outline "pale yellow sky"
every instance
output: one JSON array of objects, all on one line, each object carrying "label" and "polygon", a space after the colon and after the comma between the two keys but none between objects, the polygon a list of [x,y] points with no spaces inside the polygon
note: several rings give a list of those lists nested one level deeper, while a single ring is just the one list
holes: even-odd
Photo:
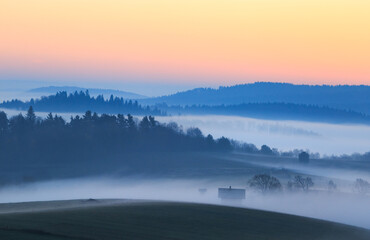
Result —
[{"label": "pale yellow sky", "polygon": [[293,82],[370,84],[370,1],[365,0],[189,0],[42,0],[0,0],[0,77],[22,72],[35,75],[45,73],[57,75],[66,72],[77,75],[81,73],[105,75],[114,74],[118,76],[128,74],[162,75],[183,81],[188,77],[189,81],[195,76],[204,76],[208,79],[233,79],[237,82],[249,78],[284,79]]}]

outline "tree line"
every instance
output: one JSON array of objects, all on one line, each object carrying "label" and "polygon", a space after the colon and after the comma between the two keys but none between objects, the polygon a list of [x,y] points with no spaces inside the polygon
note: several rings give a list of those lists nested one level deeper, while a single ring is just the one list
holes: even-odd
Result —
[{"label": "tree line", "polygon": [[302,104],[289,103],[271,102],[265,103],[254,102],[250,103],[246,103],[227,105],[223,104],[217,105],[174,105],[170,106],[165,103],[154,105],[159,109],[169,114],[183,114],[206,115],[220,115],[239,116],[257,118],[279,120],[304,120],[318,122],[341,123],[357,123],[370,124],[370,115],[350,110],[337,109],[325,106]]},{"label": "tree line", "polygon": [[61,117],[50,113],[45,119],[37,118],[31,106],[26,115],[19,114],[8,119],[4,112],[0,112],[0,153],[2,161],[25,163],[48,162],[74,162],[105,159],[110,156],[118,156],[123,153],[134,152],[144,152],[167,151],[171,152],[182,151],[231,151],[232,147],[230,140],[223,137],[215,140],[211,135],[204,136],[198,128],[191,128],[184,132],[176,123],[162,124],[155,120],[154,116],[146,116],[139,120],[130,115],[111,115],[105,114],[99,115],[88,110],[83,116],[72,117],[68,123]]},{"label": "tree line", "polygon": [[[248,182],[248,187],[249,187],[257,192],[264,194],[281,192],[283,189],[283,185],[278,178],[275,177],[268,174],[257,174],[251,178]],[[289,191],[295,191],[308,192],[315,185],[311,177],[307,176],[296,175],[293,179],[288,181],[285,188]],[[357,194],[366,195],[370,193],[370,183],[362,178],[357,178],[352,186],[352,191]],[[324,186],[328,192],[338,191],[337,184],[333,180],[329,180],[326,186]]]},{"label": "tree line", "polygon": [[[5,112],[0,112],[0,139],[2,146],[1,151],[7,149],[10,151],[14,150],[13,154],[8,153],[3,156],[16,156],[19,151],[17,146],[24,144],[24,149],[29,142],[41,143],[43,142],[48,143],[39,149],[42,152],[52,152],[57,153],[54,148],[64,145],[68,146],[76,152],[79,152],[78,147],[88,148],[88,144],[92,145],[103,146],[105,145],[114,146],[124,152],[135,151],[213,151],[236,150],[248,153],[276,156],[297,157],[301,150],[296,150],[288,152],[280,152],[276,149],[263,144],[259,149],[253,144],[239,142],[222,137],[219,139],[214,139],[212,135],[204,136],[200,129],[196,128],[191,128],[184,130],[174,122],[165,124],[157,122],[153,116],[145,116],[140,120],[134,117],[130,114],[125,115],[121,114],[114,115],[106,114],[98,114],[89,110],[82,116],[77,115],[68,122],[60,116],[50,113],[44,120],[35,116],[34,108],[30,106],[25,117],[21,114],[8,118]],[[38,150],[30,148],[28,152],[31,153]],[[104,141],[105,137],[110,141]],[[63,150],[60,154],[65,154]]]},{"label": "tree line", "polygon": [[23,101],[17,100],[5,101],[0,104],[0,107],[12,109],[27,110],[31,105],[36,111],[51,112],[83,112],[87,109],[100,113],[108,113],[112,114],[123,113],[128,113],[138,115],[165,115],[165,113],[155,107],[143,106],[136,101],[128,100],[110,95],[109,99],[105,99],[101,94],[96,97],[90,96],[89,91],[84,91],[76,92],[68,94],[65,90],[57,93],[58,94],[42,97],[39,99],[32,99],[29,101]]}]

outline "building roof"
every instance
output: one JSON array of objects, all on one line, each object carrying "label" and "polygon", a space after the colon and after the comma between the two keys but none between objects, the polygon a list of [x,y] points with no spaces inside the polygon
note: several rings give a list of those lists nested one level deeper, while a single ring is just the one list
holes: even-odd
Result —
[{"label": "building roof", "polygon": [[228,188],[219,188],[218,191],[218,197],[222,199],[245,199],[245,189],[241,189],[231,188],[231,186]]}]

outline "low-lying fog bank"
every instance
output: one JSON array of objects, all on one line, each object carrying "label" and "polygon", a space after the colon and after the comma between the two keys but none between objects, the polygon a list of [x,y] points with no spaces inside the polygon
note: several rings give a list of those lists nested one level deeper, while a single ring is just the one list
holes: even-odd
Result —
[{"label": "low-lying fog bank", "polygon": [[[222,202],[218,197],[217,191],[219,187],[228,187],[229,184],[240,188],[246,188],[246,183],[237,183],[232,181],[208,180],[201,181],[191,180],[162,180],[119,179],[97,178],[93,179],[87,179],[55,181],[35,183],[26,185],[7,187],[0,190],[0,203],[31,201],[57,200],[80,199],[105,199],[110,198],[163,200],[232,205],[236,205],[241,207],[262,209],[328,220],[362,227],[366,228],[370,228],[370,211],[369,196],[355,194],[348,190],[346,194],[340,191],[335,192],[319,191],[314,190],[309,192],[290,192],[285,190],[281,193],[275,194],[258,194],[247,187],[246,199],[240,202]],[[207,189],[206,192],[199,191],[200,188]]]},{"label": "low-lying fog bank", "polygon": [[264,144],[282,150],[287,151],[295,149],[301,149],[328,155],[337,155],[357,153],[364,153],[370,151],[370,126],[364,125],[335,124],[299,121],[267,120],[249,118],[232,116],[224,116],[216,115],[214,116],[180,116],[156,117],[161,122],[167,122],[174,121],[185,128],[194,127],[200,128],[204,134],[211,134],[215,137],[219,137],[223,136],[237,140],[255,144],[258,147]]}]

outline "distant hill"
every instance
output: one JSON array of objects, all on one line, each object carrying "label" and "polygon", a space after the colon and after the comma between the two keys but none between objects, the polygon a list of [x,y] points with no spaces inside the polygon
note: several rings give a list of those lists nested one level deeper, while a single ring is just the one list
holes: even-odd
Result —
[{"label": "distant hill", "polygon": [[141,103],[146,104],[165,103],[169,105],[191,105],[195,104],[206,105],[233,105],[245,103],[284,103],[305,104],[323,106],[340,109],[349,110],[370,114],[370,86],[360,85],[340,85],[336,86],[322,85],[297,85],[285,83],[255,82],[257,83],[229,86],[231,87],[219,87],[218,89],[206,88],[199,88],[170,95],[155,98],[151,98],[140,100]]},{"label": "distant hill", "polygon": [[298,120],[319,122],[340,123],[347,123],[366,124],[370,125],[370,115],[357,112],[350,110],[345,110],[315,105],[284,103],[242,103],[244,104],[226,105],[212,105],[170,106],[163,104],[156,105],[157,108],[168,114],[179,115],[183,114],[188,115],[229,115],[263,119],[284,120]]},{"label": "distant hill", "polygon": [[164,115],[168,114],[177,115],[230,115],[247,117],[264,119],[287,120],[294,120],[337,123],[345,123],[366,124],[370,125],[370,114],[350,110],[324,106],[317,104],[301,104],[277,102],[263,102],[259,103],[253,102],[252,103],[207,105],[169,105],[165,103],[152,105],[140,105],[137,100],[126,100],[122,97],[115,97],[112,95],[108,98],[104,98],[102,94],[95,97],[91,96],[88,91],[84,92],[83,91],[71,93],[64,91],[56,94],[27,101],[23,101],[15,99],[0,103],[0,107],[10,109],[27,110],[29,106],[33,106],[36,111],[45,112],[82,112],[89,110],[101,113],[121,113],[125,114],[129,113],[137,115]]},{"label": "distant hill", "polygon": [[77,87],[71,86],[48,86],[50,87],[45,87],[35,88],[28,91],[30,93],[37,93],[50,95],[51,94],[56,94],[56,93],[64,91],[68,93],[80,92],[81,91],[86,92],[84,91],[88,90],[90,95],[93,96],[103,95],[106,97],[110,97],[108,96],[113,95],[117,97],[121,97],[127,99],[139,99],[146,98],[146,96],[140,95],[135,93],[117,90],[111,89],[86,88]]}]

